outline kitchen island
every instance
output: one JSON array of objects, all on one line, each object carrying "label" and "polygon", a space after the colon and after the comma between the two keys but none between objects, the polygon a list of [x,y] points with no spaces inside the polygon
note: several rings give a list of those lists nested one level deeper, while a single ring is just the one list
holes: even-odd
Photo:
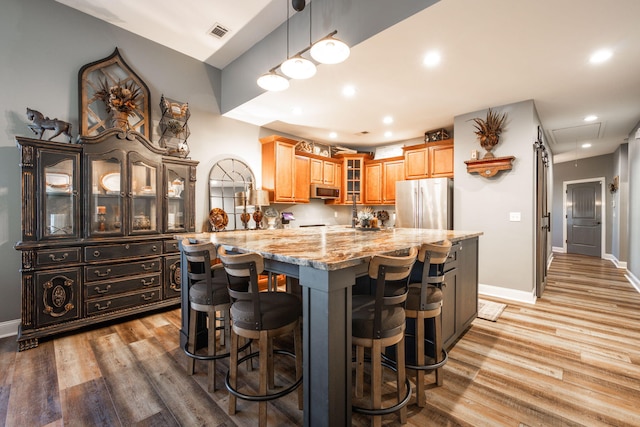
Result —
[{"label": "kitchen island", "polygon": [[[268,230],[245,230],[228,232],[183,234],[176,238],[189,238],[199,242],[210,241],[217,246],[222,245],[229,251],[260,253],[264,258],[267,271],[298,278],[302,289],[303,327],[304,426],[345,426],[351,424],[351,389],[352,385],[351,342],[351,290],[357,276],[366,274],[369,260],[375,255],[398,255],[406,253],[413,246],[450,239],[456,248],[452,252],[450,273],[463,267],[467,277],[463,278],[461,272],[450,276],[452,280],[445,293],[452,295],[453,335],[445,333],[445,344],[452,344],[477,315],[477,249],[479,232],[441,230],[392,228],[371,231],[343,226]],[[183,287],[181,343],[186,342],[188,319],[188,298]],[[459,316],[454,312],[460,308],[464,315]],[[466,291],[457,285],[466,284]],[[183,259],[183,278],[185,264]]]}]

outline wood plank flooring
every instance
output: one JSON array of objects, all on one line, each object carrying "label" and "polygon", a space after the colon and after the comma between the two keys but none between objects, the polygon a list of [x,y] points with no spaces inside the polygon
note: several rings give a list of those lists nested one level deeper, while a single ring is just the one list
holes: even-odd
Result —
[{"label": "wood plank flooring", "polygon": [[[433,375],[427,376],[427,407],[420,409],[411,401],[408,407],[408,426],[640,426],[640,296],[611,262],[582,256],[555,254],[544,296],[534,305],[502,301],[508,305],[497,323],[478,318],[450,352],[442,387],[433,386]],[[207,393],[205,364],[198,362],[195,376],[185,375],[186,358],[179,346],[178,332],[180,321],[180,310],[171,310],[42,342],[37,348],[17,354],[15,337],[0,339],[0,425],[13,426],[253,426],[257,424],[258,405],[239,400],[237,415],[227,416],[227,394],[222,380],[228,366],[226,361],[218,362],[217,391]],[[295,393],[268,405],[269,426],[296,426],[302,424],[302,413],[298,409]],[[283,359],[276,381],[283,384],[293,377],[293,364]],[[256,371],[241,370],[245,388],[255,388]],[[369,425],[369,417],[354,415],[353,424],[357,426]],[[399,425],[397,416],[384,416],[383,425]],[[385,396],[392,396],[391,388],[385,388]],[[390,372],[384,379],[393,380]]]}]

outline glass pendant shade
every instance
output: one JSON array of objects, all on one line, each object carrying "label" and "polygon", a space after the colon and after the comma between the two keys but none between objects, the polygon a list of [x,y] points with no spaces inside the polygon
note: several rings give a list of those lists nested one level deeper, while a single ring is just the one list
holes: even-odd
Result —
[{"label": "glass pendant shade", "polygon": [[264,74],[258,78],[257,83],[260,87],[266,90],[271,91],[281,91],[286,90],[289,86],[289,81],[284,77],[272,71],[268,73]]},{"label": "glass pendant shade", "polygon": [[282,72],[287,76],[293,79],[308,79],[316,74],[316,67],[314,63],[300,56],[295,56],[282,63],[281,68]]},{"label": "glass pendant shade", "polygon": [[332,37],[328,37],[315,43],[310,50],[311,57],[316,61],[323,64],[337,64],[342,62],[348,58],[350,54],[350,48],[343,42]]}]

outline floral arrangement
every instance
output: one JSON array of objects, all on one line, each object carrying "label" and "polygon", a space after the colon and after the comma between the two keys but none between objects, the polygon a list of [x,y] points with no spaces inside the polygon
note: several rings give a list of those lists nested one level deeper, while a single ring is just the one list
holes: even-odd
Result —
[{"label": "floral arrangement", "polygon": [[481,145],[487,152],[484,156],[484,158],[493,158],[494,156],[491,150],[498,144],[500,135],[503,132],[507,117],[506,113],[500,114],[488,108],[486,119],[476,118],[472,119],[475,129],[475,133]]},{"label": "floral arrangement", "polygon": [[109,86],[108,82],[105,80],[100,83],[100,90],[95,93],[96,97],[105,103],[107,113],[111,113],[113,111],[123,112],[130,115],[137,109],[141,94],[140,88],[136,86],[132,80],[123,85],[120,81],[116,84],[112,86]]},{"label": "floral arrangement", "polygon": [[365,207],[364,209],[358,212],[358,218],[361,223],[364,221],[369,221],[374,218],[374,214],[372,209],[368,207]]}]

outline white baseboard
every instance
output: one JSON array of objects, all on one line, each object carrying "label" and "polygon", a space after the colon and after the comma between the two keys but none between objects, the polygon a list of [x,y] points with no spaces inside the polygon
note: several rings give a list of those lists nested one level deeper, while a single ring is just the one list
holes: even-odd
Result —
[{"label": "white baseboard", "polygon": [[561,253],[566,253],[566,251],[564,247],[552,247],[552,251],[554,252]]},{"label": "white baseboard", "polygon": [[606,259],[612,261],[617,268],[622,269],[626,269],[627,267],[627,263],[623,261],[619,261],[613,254],[605,254],[604,259]]},{"label": "white baseboard", "polygon": [[640,279],[639,279],[632,273],[628,271],[627,272],[625,275],[625,276],[627,279],[638,292],[640,292]]},{"label": "white baseboard", "polygon": [[536,300],[535,289],[531,291],[522,291],[489,285],[479,284],[479,295],[483,295],[525,303],[531,304],[535,304]]},{"label": "white baseboard", "polygon": [[7,336],[17,335],[20,323],[20,319],[10,320],[11,321],[0,322],[0,338],[9,337]]}]

